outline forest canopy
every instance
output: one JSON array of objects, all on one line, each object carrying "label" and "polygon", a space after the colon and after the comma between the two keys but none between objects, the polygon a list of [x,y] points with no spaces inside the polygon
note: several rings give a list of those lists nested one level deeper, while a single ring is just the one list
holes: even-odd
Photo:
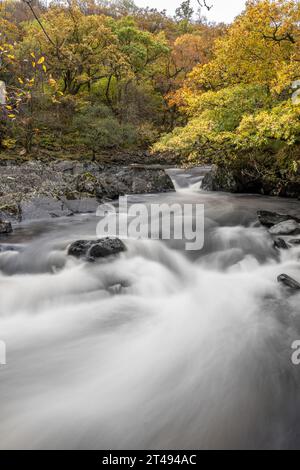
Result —
[{"label": "forest canopy", "polygon": [[246,9],[222,35],[215,40],[212,57],[207,63],[196,65],[183,81],[183,85],[174,92],[171,98],[174,105],[186,116],[187,122],[185,126],[176,126],[171,133],[165,133],[154,147],[156,151],[165,152],[175,149],[189,162],[214,161],[220,165],[235,168],[240,167],[244,172],[251,171],[253,178],[263,176],[271,179],[291,179],[299,173],[300,163],[299,143],[300,139],[300,28],[300,5],[298,1],[275,0],[247,1]]},{"label": "forest canopy", "polygon": [[0,141],[2,149],[23,148],[26,153],[56,150],[72,151],[72,147],[89,149],[95,155],[103,149],[122,148],[147,148],[156,141],[163,132],[171,132],[175,125],[181,125],[182,117],[177,105],[170,102],[170,97],[183,86],[184,81],[195,66],[210,62],[215,39],[223,34],[224,25],[209,24],[202,18],[192,19],[185,9],[190,2],[184,2],[174,18],[169,18],[165,11],[138,8],[131,0],[110,1],[80,0],[54,1],[47,5],[41,1],[35,0],[16,1],[7,0],[0,3],[0,80],[6,88],[5,104],[2,91]]},{"label": "forest canopy", "polygon": [[271,178],[291,178],[299,172],[300,115],[300,3],[292,0],[248,0],[244,12],[230,25],[209,23],[203,15],[210,6],[199,0],[200,11],[194,11],[189,0],[183,2],[172,18],[166,12],[148,8],[138,8],[132,0],[85,0],[52,1],[49,5],[37,0],[7,0],[0,3],[0,93],[1,111],[0,142],[2,153],[10,151],[28,155],[46,152],[62,154],[81,152],[96,158],[101,152],[116,149],[149,149],[164,156],[173,152],[187,164],[207,162],[244,168],[248,171],[267,174]]}]

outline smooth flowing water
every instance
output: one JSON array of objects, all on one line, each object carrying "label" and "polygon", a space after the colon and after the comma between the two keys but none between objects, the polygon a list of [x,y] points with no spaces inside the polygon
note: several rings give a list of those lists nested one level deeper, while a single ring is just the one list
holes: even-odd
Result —
[{"label": "smooth flowing water", "polygon": [[0,449],[139,449],[282,448],[300,448],[300,369],[291,363],[292,342],[300,338],[300,295],[291,293],[277,282],[277,276],[285,272],[300,281],[300,247],[280,252],[275,250],[268,232],[256,222],[256,210],[263,209],[299,214],[299,201],[253,196],[203,192],[199,190],[202,172],[196,170],[189,172],[172,171],[178,192],[163,195],[135,196],[131,200],[150,204],[154,202],[196,202],[205,204],[205,247],[199,252],[184,252],[184,243],[143,240],[126,240],[127,252],[114,259],[91,263],[67,257],[66,248],[71,241],[82,238],[96,238],[97,217],[83,216],[21,225],[10,238],[1,240],[11,249],[0,253],[0,338],[7,344],[7,366],[0,366]]}]

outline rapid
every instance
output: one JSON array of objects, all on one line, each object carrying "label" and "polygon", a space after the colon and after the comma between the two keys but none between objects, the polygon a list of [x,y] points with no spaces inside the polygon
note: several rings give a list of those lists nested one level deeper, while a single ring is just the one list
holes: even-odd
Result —
[{"label": "rapid", "polygon": [[21,224],[10,237],[0,240],[0,338],[7,344],[7,366],[0,366],[0,449],[287,449],[300,447],[300,369],[291,362],[293,341],[300,339],[300,294],[291,292],[277,282],[277,276],[285,273],[300,281],[300,246],[281,251],[275,250],[269,232],[257,222],[256,211],[262,209],[299,215],[299,201],[259,196],[201,192],[202,170],[170,170],[177,193],[132,196],[132,202],[197,203],[205,205],[205,246],[200,252],[185,252],[184,241],[125,240],[127,251],[115,258],[90,263],[67,256],[67,246],[74,240],[96,238],[97,216],[87,215]]}]

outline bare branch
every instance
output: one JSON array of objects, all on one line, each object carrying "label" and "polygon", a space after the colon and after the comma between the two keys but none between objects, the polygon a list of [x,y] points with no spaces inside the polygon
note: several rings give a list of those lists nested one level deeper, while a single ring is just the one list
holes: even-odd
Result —
[{"label": "bare branch", "polygon": [[292,34],[288,32],[280,36],[278,34],[281,25],[276,22],[272,17],[271,19],[274,25],[274,29],[272,35],[267,35],[263,33],[263,38],[267,40],[272,40],[278,43],[280,43],[284,41],[288,41],[295,45],[296,41]]},{"label": "bare branch", "polygon": [[213,7],[213,5],[208,5],[206,1],[207,0],[197,0],[198,5],[199,3],[200,8],[204,8],[205,7],[209,12]]}]

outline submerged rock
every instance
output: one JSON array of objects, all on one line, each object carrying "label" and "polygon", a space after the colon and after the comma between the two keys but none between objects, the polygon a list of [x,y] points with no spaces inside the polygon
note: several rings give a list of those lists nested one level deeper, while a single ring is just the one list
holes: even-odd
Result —
[{"label": "submerged rock", "polygon": [[279,213],[268,211],[258,211],[257,213],[259,221],[262,225],[269,227],[273,227],[273,226],[278,224],[289,220],[293,220],[300,223],[300,219],[297,218],[293,216],[289,215],[277,214]]},{"label": "submerged rock", "polygon": [[276,238],[274,241],[274,247],[280,249],[289,249],[289,247],[287,243],[286,243],[284,239],[280,238]]},{"label": "submerged rock", "polygon": [[294,220],[288,220],[277,224],[270,228],[270,233],[273,235],[290,235],[298,233],[298,230],[300,233],[300,225]]},{"label": "submerged rock", "polygon": [[8,252],[12,252],[19,253],[24,250],[22,245],[13,245],[1,244],[0,247],[0,253]]},{"label": "submerged rock", "polygon": [[68,249],[68,255],[73,256],[79,258],[85,257],[87,260],[92,261],[99,258],[105,258],[126,251],[126,248],[124,244],[120,239],[116,238],[106,237],[106,238],[95,240],[79,240],[71,244]]},{"label": "submerged rock", "polygon": [[300,283],[295,280],[289,276],[285,274],[281,274],[277,279],[279,283],[281,283],[290,288],[294,290],[300,290]]},{"label": "submerged rock", "polygon": [[11,222],[7,221],[0,220],[0,234],[9,234],[13,232],[12,226]]},{"label": "submerged rock", "polygon": [[293,239],[289,240],[289,243],[293,245],[300,245],[300,239]]}]

